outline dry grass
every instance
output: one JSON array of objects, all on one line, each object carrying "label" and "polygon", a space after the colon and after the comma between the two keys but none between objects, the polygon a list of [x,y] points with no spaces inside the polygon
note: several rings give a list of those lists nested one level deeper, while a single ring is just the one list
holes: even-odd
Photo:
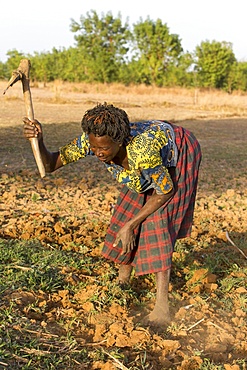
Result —
[{"label": "dry grass", "polygon": [[[174,121],[193,119],[240,117],[247,117],[247,110],[246,95],[241,92],[235,92],[231,95],[222,91],[195,89],[173,88],[161,88],[141,85],[137,86],[125,86],[118,84],[112,84],[110,85],[78,83],[74,84],[58,81],[44,85],[40,83],[32,86],[32,95],[37,108],[38,117],[40,117],[39,112],[39,103],[56,104],[69,104],[71,109],[69,109],[69,117],[65,116],[63,122],[74,120],[78,121],[84,111],[96,104],[105,102],[112,103],[127,110],[131,120],[161,118]],[[22,94],[21,85],[17,84],[9,89],[4,98],[6,105],[10,100],[17,99],[22,99]],[[0,87],[3,91],[6,86],[6,82],[2,81]],[[78,110],[80,114],[78,118]]]}]

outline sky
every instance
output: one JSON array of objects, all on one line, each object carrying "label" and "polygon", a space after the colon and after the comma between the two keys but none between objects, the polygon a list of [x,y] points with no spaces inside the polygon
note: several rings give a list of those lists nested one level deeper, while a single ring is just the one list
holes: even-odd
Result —
[{"label": "sky", "polygon": [[121,14],[123,24],[127,19],[131,26],[141,19],[146,21],[147,17],[154,21],[160,19],[168,26],[170,33],[177,34],[181,40],[182,46],[185,52],[193,52],[202,41],[224,41],[232,43],[233,51],[238,61],[247,61],[247,43],[246,0],[236,0],[232,1],[222,0],[154,0],[149,1],[131,0],[68,0],[43,0],[39,1],[31,0],[3,0],[1,4],[0,19],[0,61],[5,63],[8,57],[6,53],[14,49],[25,54],[31,54],[52,51],[53,47],[60,49],[76,46],[74,35],[70,30],[71,20],[73,19],[80,23],[80,16],[87,17],[88,12],[95,10],[100,17],[110,11],[115,18]]}]

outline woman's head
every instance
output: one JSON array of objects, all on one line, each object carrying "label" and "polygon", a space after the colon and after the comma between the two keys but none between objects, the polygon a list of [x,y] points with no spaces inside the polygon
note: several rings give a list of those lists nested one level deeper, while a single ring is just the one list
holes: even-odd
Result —
[{"label": "woman's head", "polygon": [[96,136],[108,136],[115,142],[120,143],[124,143],[125,139],[130,136],[130,132],[129,119],[125,111],[110,104],[105,103],[103,104],[99,104],[93,108],[85,112],[81,122],[82,128],[84,132],[88,134],[88,135],[92,133]]}]

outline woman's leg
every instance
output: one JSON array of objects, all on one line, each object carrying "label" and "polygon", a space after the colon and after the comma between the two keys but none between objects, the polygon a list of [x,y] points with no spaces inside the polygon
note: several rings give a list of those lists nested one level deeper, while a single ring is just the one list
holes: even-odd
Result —
[{"label": "woman's leg", "polygon": [[129,283],[130,278],[133,267],[131,265],[127,265],[121,264],[120,263],[119,268],[118,283],[121,284],[125,284]]},{"label": "woman's leg", "polygon": [[160,326],[167,325],[170,321],[169,305],[168,298],[169,286],[171,267],[167,270],[156,273],[156,302],[153,311],[148,315],[144,319],[145,324],[156,326]]}]

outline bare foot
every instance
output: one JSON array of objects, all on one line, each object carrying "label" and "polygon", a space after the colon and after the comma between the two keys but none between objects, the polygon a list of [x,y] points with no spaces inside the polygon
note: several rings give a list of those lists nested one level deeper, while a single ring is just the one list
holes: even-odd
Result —
[{"label": "bare foot", "polygon": [[154,309],[143,319],[143,323],[148,326],[153,327],[161,328],[169,325],[171,319],[170,318],[169,308],[167,307],[162,306],[158,305],[155,305]]}]

